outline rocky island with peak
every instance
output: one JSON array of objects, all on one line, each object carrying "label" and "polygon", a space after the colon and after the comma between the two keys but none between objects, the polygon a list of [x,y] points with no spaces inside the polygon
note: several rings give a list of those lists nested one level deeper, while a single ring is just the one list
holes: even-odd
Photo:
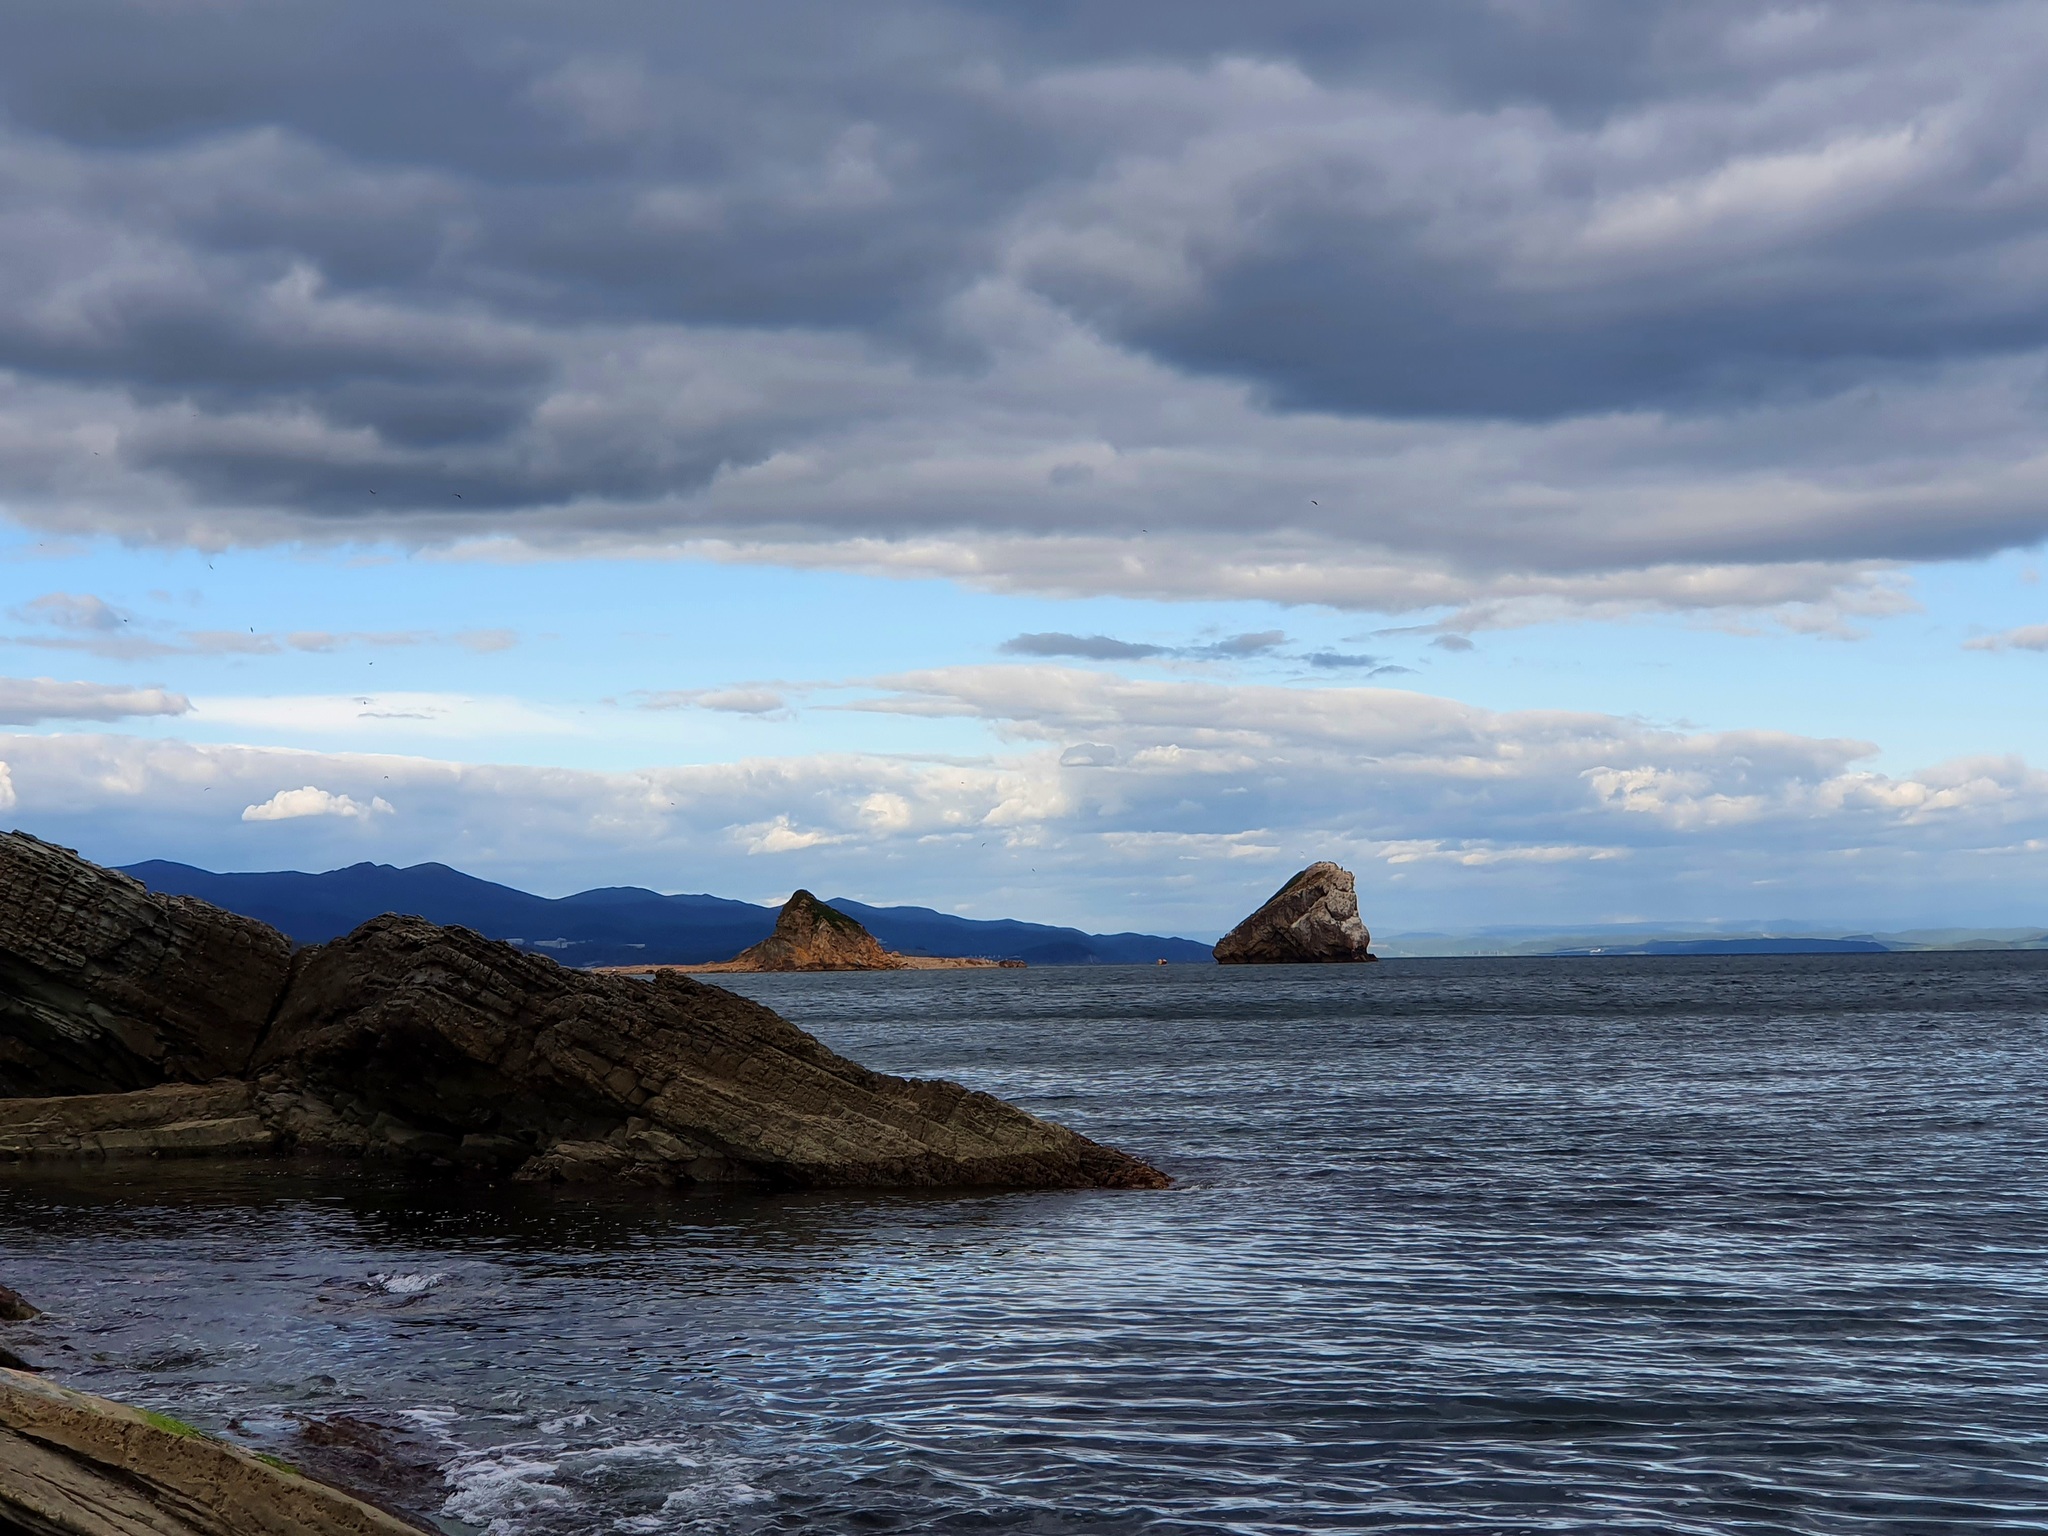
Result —
[{"label": "rocky island with peak", "polygon": [[975,958],[916,956],[886,950],[859,921],[822,901],[807,890],[799,889],[784,903],[771,936],[726,961],[691,964],[657,964],[601,968],[609,973],[626,975],[814,972],[925,969],[1022,968],[1023,962]]},{"label": "rocky island with peak", "polygon": [[1359,915],[1353,874],[1332,862],[1320,861],[1298,872],[1258,909],[1216,944],[1213,955],[1218,964],[1286,964],[1371,962],[1370,934]]},{"label": "rocky island with peak", "polygon": [[765,1006],[670,972],[645,980],[573,970],[469,931],[399,915],[376,917],[342,938],[297,950],[274,929],[191,898],[165,895],[21,832],[0,835],[0,1159],[314,1153],[549,1181],[898,1187],[1157,1188],[1169,1181],[1149,1164],[954,1082],[888,1077],[839,1056]]}]

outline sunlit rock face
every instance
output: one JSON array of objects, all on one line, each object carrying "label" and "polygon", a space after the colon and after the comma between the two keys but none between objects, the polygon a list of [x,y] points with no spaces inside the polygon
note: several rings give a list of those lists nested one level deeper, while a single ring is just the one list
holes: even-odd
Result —
[{"label": "sunlit rock face", "polygon": [[1353,874],[1334,863],[1323,860],[1302,870],[1215,946],[1215,960],[1224,964],[1348,963],[1374,961],[1369,951],[1370,935],[1359,916]]},{"label": "sunlit rock face", "polygon": [[797,890],[783,907],[770,937],[742,952],[732,964],[757,971],[870,970],[903,968],[902,958],[886,951],[860,923],[819,900],[807,890]]}]

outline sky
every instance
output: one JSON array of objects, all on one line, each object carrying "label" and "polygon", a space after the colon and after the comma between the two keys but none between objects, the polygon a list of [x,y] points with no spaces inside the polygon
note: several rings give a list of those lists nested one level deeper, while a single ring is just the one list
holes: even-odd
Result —
[{"label": "sky", "polygon": [[1313,858],[1354,868],[1367,923],[1388,932],[1616,922],[1796,921],[1876,928],[2048,924],[2048,596],[2048,123],[2037,109],[2048,39],[2034,4],[1447,0],[1400,3],[691,3],[687,0],[15,0],[0,12],[0,818],[112,864],[164,857],[224,870],[439,861],[548,895],[618,883],[776,901],[794,888],[963,913],[1215,937]]}]

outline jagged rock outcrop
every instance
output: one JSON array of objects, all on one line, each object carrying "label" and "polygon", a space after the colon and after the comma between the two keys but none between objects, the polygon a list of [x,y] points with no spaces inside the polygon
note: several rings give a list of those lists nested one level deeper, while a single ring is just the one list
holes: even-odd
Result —
[{"label": "jagged rock outcrop", "polygon": [[[0,1039],[27,1042],[20,1059],[58,1060],[51,1039],[77,1043],[64,1073],[97,1093],[0,1101],[0,1158],[305,1152],[393,1158],[552,1180],[618,1179],[657,1184],[746,1181],[785,1186],[1159,1187],[1167,1180],[1147,1164],[959,1084],[888,1077],[849,1062],[763,1006],[676,974],[643,981],[573,970],[468,931],[395,915],[374,919],[343,938],[290,955],[270,1003],[254,1006],[272,977],[274,949],[261,938],[213,924],[202,902],[142,898],[76,856],[26,838],[43,877],[38,885],[0,891],[0,996],[18,975],[34,975],[36,1010],[0,1011]],[[89,962],[67,973],[43,953],[11,947],[54,926],[26,909],[41,902],[69,912],[111,889],[113,917],[140,925],[135,945],[101,931]],[[179,983],[157,1015],[180,1023],[178,1039],[214,1045],[144,1054],[102,1019],[142,1017],[138,977],[151,973]],[[197,964],[176,946],[183,933],[220,967],[221,1012],[206,1013]],[[148,1069],[171,1083],[115,1093]],[[220,1073],[235,1041],[247,1059]],[[115,963],[138,952],[150,957],[146,968]],[[91,1064],[103,1055],[110,1070],[92,1081]]]},{"label": "jagged rock outcrop", "polygon": [[1371,961],[1370,934],[1358,915],[1354,875],[1334,863],[1323,860],[1299,872],[1214,947],[1214,958],[1220,964],[1341,963]]},{"label": "jagged rock outcrop", "polygon": [[153,895],[139,882],[23,833],[0,834],[0,1096],[133,1090],[168,1081],[201,1081],[243,1071],[284,987],[291,960],[291,943],[273,929],[191,898]]},{"label": "jagged rock outcrop", "polygon": [[0,1284],[0,1321],[29,1321],[41,1316],[41,1311],[16,1292]]},{"label": "jagged rock outcrop", "polygon": [[212,1438],[174,1419],[65,1388],[34,1375],[0,1368],[0,1530],[36,1536],[423,1536],[421,1528],[264,1457]]},{"label": "jagged rock outcrop", "polygon": [[785,902],[770,937],[746,949],[728,963],[735,970],[780,972],[901,969],[903,959],[885,950],[861,923],[820,901],[810,891],[799,889]]}]

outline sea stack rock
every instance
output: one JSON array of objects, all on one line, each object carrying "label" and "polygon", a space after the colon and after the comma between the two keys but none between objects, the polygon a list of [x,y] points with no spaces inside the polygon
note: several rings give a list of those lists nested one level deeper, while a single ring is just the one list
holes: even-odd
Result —
[{"label": "sea stack rock", "polygon": [[807,890],[798,889],[784,904],[771,937],[741,952],[730,964],[733,968],[768,972],[870,970],[903,969],[903,959],[887,951],[859,922],[824,903]]},{"label": "sea stack rock", "polygon": [[1277,964],[1370,962],[1377,958],[1369,952],[1370,934],[1359,916],[1353,874],[1334,863],[1322,860],[1302,870],[1215,946],[1214,957],[1218,964]]}]

